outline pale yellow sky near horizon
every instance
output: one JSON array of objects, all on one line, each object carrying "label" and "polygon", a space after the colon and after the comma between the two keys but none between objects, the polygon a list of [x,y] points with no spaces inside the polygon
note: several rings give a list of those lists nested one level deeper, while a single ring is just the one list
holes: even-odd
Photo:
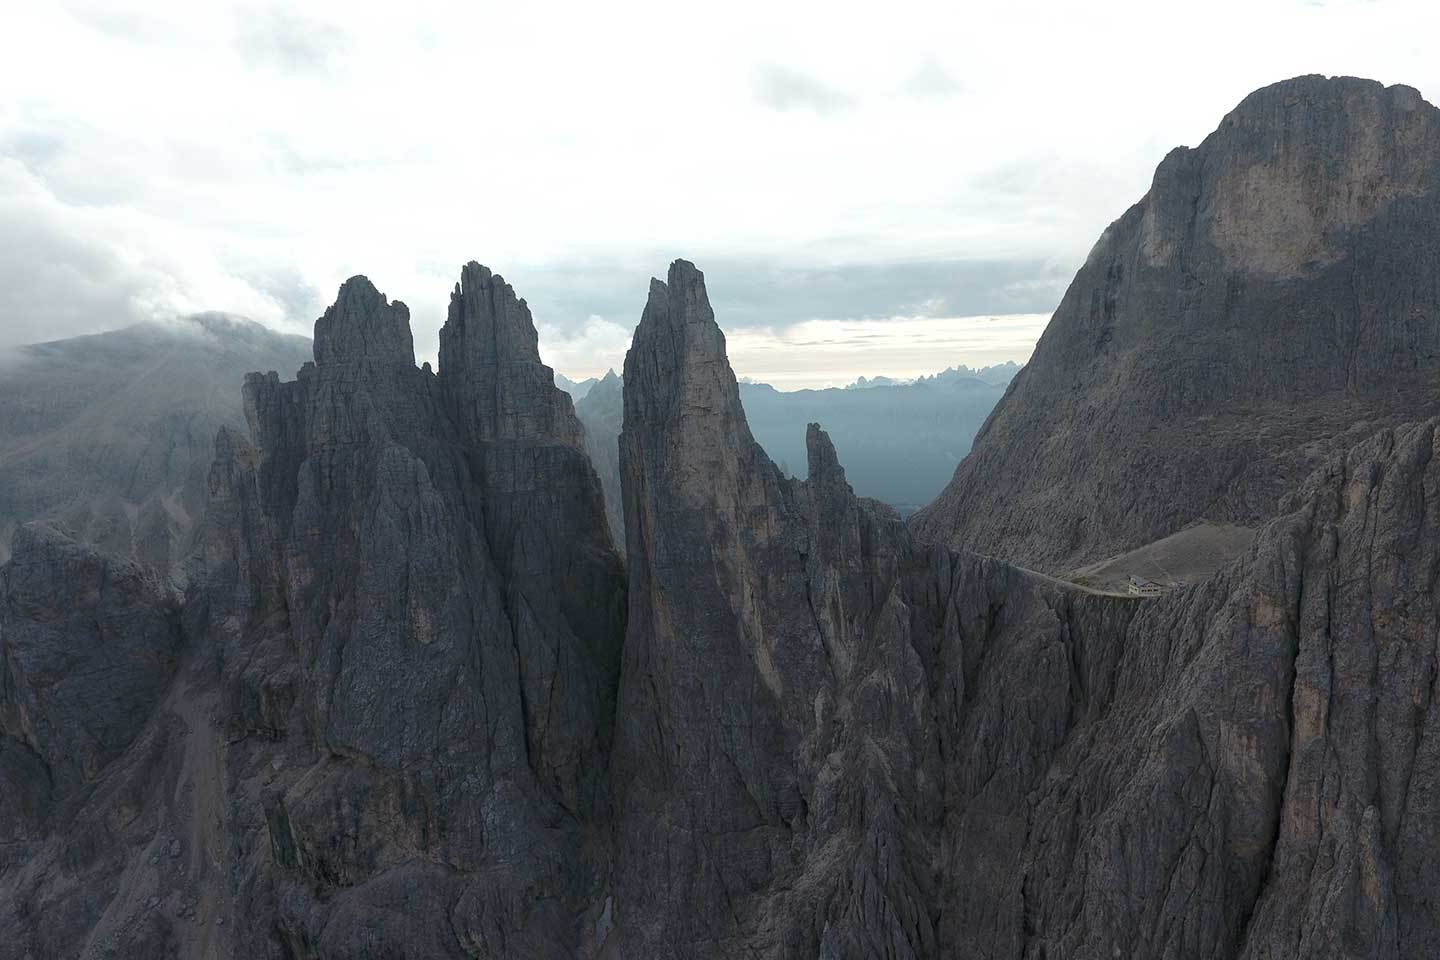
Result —
[{"label": "pale yellow sky near horizon", "polygon": [[[767,383],[782,390],[845,386],[860,377],[885,376],[904,379],[930,374],[962,364],[976,368],[1011,361],[1026,363],[1051,314],[1016,314],[941,318],[900,318],[881,320],[811,320],[783,328],[744,328],[726,332],[728,355],[737,377]],[[607,369],[621,370],[631,332],[595,317],[581,337],[561,337],[541,327],[541,352],[543,361],[572,380],[603,376]]]}]

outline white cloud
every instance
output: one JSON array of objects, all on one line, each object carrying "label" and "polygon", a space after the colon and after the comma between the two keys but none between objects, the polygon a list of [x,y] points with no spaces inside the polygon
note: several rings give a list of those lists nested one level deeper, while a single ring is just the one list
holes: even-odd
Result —
[{"label": "white cloud", "polygon": [[962,91],[962,85],[952,77],[938,61],[933,58],[927,58],[903,84],[900,91],[909,96],[925,99],[950,97]]},{"label": "white cloud", "polygon": [[758,329],[727,332],[727,350],[736,373],[786,390],[846,385],[861,376],[885,375],[905,380],[962,364],[977,368],[1008,361],[1027,362],[1050,314],[1028,314],[969,317],[900,317],[876,320],[813,320],[778,330]]},{"label": "white cloud", "polygon": [[601,377],[610,368],[620,373],[633,333],[634,325],[614,322],[598,316],[590,316],[579,330],[557,327],[543,323],[536,324],[540,340],[541,356],[545,363],[562,372],[575,371],[577,380],[592,376]]},{"label": "white cloud", "polygon": [[237,46],[242,56],[252,64],[294,73],[325,73],[344,52],[345,35],[338,25],[311,19],[277,4],[269,7],[243,7],[236,11],[237,31]]},{"label": "white cloud", "polygon": [[205,310],[217,299],[233,306],[233,310],[279,327],[288,327],[283,303],[217,265],[190,228],[126,207],[96,207],[65,204],[19,162],[0,157],[0,232],[7,252],[0,262],[0,347],[101,330],[148,319],[162,318]]},{"label": "white cloud", "polygon": [[851,109],[856,105],[856,98],[844,91],[791,67],[773,63],[762,63],[755,68],[753,81],[756,97],[763,105],[781,112],[805,109],[821,116]]},{"label": "white cloud", "polygon": [[[1419,40],[1440,25],[1434,4],[1220,0],[1205,7],[1133,0],[1081,5],[990,0],[956,6],[898,0],[877,8],[805,2],[454,5],[415,0],[403,9],[317,0],[299,18],[277,5],[150,0],[146,3],[11,4],[0,54],[0,159],[5,158],[0,243],[9,252],[0,299],[0,341],[111,325],[146,313],[210,307],[304,329],[345,277],[361,272],[412,307],[420,353],[431,351],[459,265],[474,257],[512,278],[552,330],[587,338],[591,314],[628,328],[644,304],[644,273],[660,273],[673,255],[706,265],[764,261],[809,283],[859,265],[960,261],[1056,264],[1073,271],[1105,225],[1146,190],[1153,167],[1173,144],[1198,142],[1253,87],[1305,72],[1352,73],[1440,92],[1440,65]],[[634,296],[629,308],[590,302],[586,266],[603,259],[639,266],[605,297]],[[1008,276],[1003,284],[1053,286],[1049,270],[1031,280]],[[796,306],[793,320],[835,314]],[[912,304],[897,303],[870,316],[907,312]],[[1018,309],[1003,302],[959,309]],[[558,289],[527,288],[527,276]]]}]

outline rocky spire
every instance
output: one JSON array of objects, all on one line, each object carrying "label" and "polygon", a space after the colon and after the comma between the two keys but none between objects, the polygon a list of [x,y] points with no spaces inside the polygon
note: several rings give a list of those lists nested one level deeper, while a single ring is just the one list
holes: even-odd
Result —
[{"label": "rocky spire", "polygon": [[[441,374],[379,359],[395,355],[405,315],[361,277],[349,282],[317,325],[316,363],[293,381],[252,375],[246,387],[253,445],[224,441],[212,480],[214,518],[239,528],[208,541],[224,575],[212,609],[226,611],[224,678],[235,727],[266,732],[267,751],[294,751],[282,774],[271,778],[259,822],[272,838],[246,847],[280,852],[249,868],[267,883],[285,873],[301,876],[320,899],[303,907],[322,915],[334,886],[382,892],[391,883],[413,883],[408,909],[466,950],[414,945],[399,927],[360,946],[366,934],[337,925],[336,955],[457,952],[573,956],[574,947],[545,952],[537,944],[572,944],[580,937],[579,906],[562,916],[510,907],[538,896],[563,899],[587,887],[575,837],[603,805],[623,620],[623,572],[609,538],[599,484],[574,438],[579,429],[568,401],[539,362],[528,312],[505,283],[473,263],[464,270],[442,341]],[[447,879],[402,879],[390,869],[418,861],[446,864]],[[337,848],[330,839],[355,832],[362,819],[364,843]],[[287,923],[272,916],[257,930]],[[246,955],[266,952],[244,940]]]},{"label": "rocky spire", "polygon": [[[902,851],[911,840],[893,834],[893,824],[875,822],[874,851],[859,851],[829,823],[816,833],[812,810],[852,824],[866,819],[852,804],[884,804],[877,776],[880,764],[911,774],[921,761],[904,748],[884,747],[851,763],[817,754],[818,728],[842,689],[858,681],[857,649],[869,649],[872,659],[909,640],[893,632],[900,620],[877,616],[896,584],[890,553],[904,528],[860,510],[824,432],[813,425],[808,436],[816,484],[786,480],[752,438],[700,270],[682,259],[671,265],[666,281],[652,280],[649,298],[624,365],[624,426],[620,445],[628,552],[630,606],[612,787],[617,797],[620,914],[656,918],[620,931],[618,955],[665,957],[695,955],[693,944],[714,944],[708,955],[780,954],[778,943],[816,942],[807,907],[795,909],[776,890],[799,887],[825,901],[869,900],[869,915],[838,918],[828,933],[827,955],[871,955],[884,943],[901,945],[895,955],[908,956],[932,939]],[[833,761],[856,788],[841,799],[820,783],[818,763]],[[810,873],[788,852],[827,844],[833,864],[848,864],[839,874],[818,862]],[[744,918],[768,912],[776,924],[756,939],[746,935]],[[688,911],[695,902],[727,903],[725,911]]]},{"label": "rocky spire", "polygon": [[441,331],[441,372],[448,370],[447,357],[451,364],[468,369],[475,365],[499,362],[540,362],[537,333],[525,300],[518,298],[510,284],[478,262],[470,261],[462,267],[461,278],[452,292],[447,321]]},{"label": "rocky spire", "polygon": [[335,303],[316,321],[314,333],[314,354],[317,365],[364,361],[404,363],[414,366],[414,351],[407,306],[399,301],[391,302],[362,274],[345,281],[340,288]]},{"label": "rocky spire", "polygon": [[626,419],[653,425],[670,424],[683,415],[692,420],[697,416],[710,416],[724,422],[726,432],[742,431],[747,442],[750,438],[740,402],[737,383],[727,360],[725,340],[709,303],[703,275],[691,262],[682,259],[672,262],[665,282],[651,279],[648,300],[625,361]]},{"label": "rocky spire", "polygon": [[819,423],[808,423],[806,440],[808,468],[807,479],[810,484],[828,489],[849,489],[844,470],[840,463],[831,439]]},{"label": "rocky spire", "polygon": [[558,442],[583,450],[583,434],[569,394],[555,386],[553,371],[540,360],[537,334],[528,306],[502,278],[473,260],[462,268],[461,279],[452,292],[447,321],[441,329],[439,353],[441,384],[455,417],[468,436],[479,442],[524,439]]}]

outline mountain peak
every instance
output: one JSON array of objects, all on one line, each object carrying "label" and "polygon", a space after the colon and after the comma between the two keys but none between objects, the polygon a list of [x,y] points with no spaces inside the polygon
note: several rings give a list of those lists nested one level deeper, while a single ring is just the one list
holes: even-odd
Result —
[{"label": "mountain peak", "polygon": [[832,441],[828,433],[817,423],[813,422],[807,425],[806,442],[808,461],[808,479],[811,484],[821,488],[842,487],[848,488],[844,468],[840,463]]},{"label": "mountain peak", "polygon": [[556,385],[554,372],[540,361],[537,332],[527,304],[501,276],[473,260],[462,267],[460,280],[452,292],[447,320],[440,330],[439,362],[441,384],[460,423],[479,440],[521,439],[553,441],[580,449],[584,437],[569,394]]},{"label": "mountain peak", "polygon": [[[708,300],[703,273],[690,262],[679,258],[670,265],[666,281],[651,279],[648,300],[626,357],[623,376],[626,387],[627,420],[667,421],[683,407],[686,411],[700,411],[744,422],[736,380],[727,360],[725,339]],[[660,405],[644,415],[630,413],[631,402]]]},{"label": "mountain peak", "polygon": [[940,498],[914,517],[916,534],[1046,569],[1065,570],[1152,543],[1200,518],[1252,527],[1275,514],[1281,495],[1343,445],[1358,421],[1374,427],[1439,411],[1430,358],[1440,352],[1440,293],[1433,266],[1440,228],[1440,113],[1409,87],[1385,87],[1373,81],[1305,76],[1266,87],[1245,98],[1198,147],[1175,149],[1159,164],[1149,193],[1104,232],[1073,281],[1039,343]]},{"label": "mountain peak", "polygon": [[1255,277],[1294,278],[1345,258],[1343,234],[1366,225],[1395,202],[1434,190],[1437,178],[1436,154],[1440,149],[1440,113],[1411,88],[1346,77],[1332,78],[1311,75],[1292,79],[1260,89],[1246,97],[1197,148],[1173,150],[1157,168],[1142,225],[1142,251],[1149,265],[1167,265],[1198,244],[1216,249],[1230,270]]},{"label": "mountain peak", "polygon": [[401,301],[390,302],[364,275],[356,275],[344,282],[339,289],[335,303],[315,322],[314,354],[317,365],[364,361],[392,362],[414,365],[414,351],[408,309]]},{"label": "mountain peak", "polygon": [[504,361],[540,362],[537,333],[527,304],[501,276],[473,260],[462,266],[461,276],[452,293],[447,320],[441,331],[441,371],[446,371],[447,357],[455,363],[463,353],[465,363],[484,363]]}]

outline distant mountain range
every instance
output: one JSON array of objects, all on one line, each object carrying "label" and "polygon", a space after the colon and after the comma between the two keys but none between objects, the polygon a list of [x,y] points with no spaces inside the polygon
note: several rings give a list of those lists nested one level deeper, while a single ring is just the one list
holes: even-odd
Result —
[{"label": "distant mountain range", "polygon": [[555,385],[570,394],[573,400],[577,402],[583,399],[596,384],[600,382],[601,378],[590,377],[579,381],[572,380],[557,371],[554,375]]},{"label": "distant mountain range", "polygon": [[[739,392],[752,433],[786,474],[805,476],[807,423],[823,422],[846,466],[847,476],[858,494],[884,501],[905,516],[931,500],[944,486],[1020,365],[1013,362],[977,369],[960,366],[908,381],[863,377],[847,387],[782,391],[763,383],[739,381]],[[612,388],[600,393],[588,379],[577,384],[557,375],[556,385],[573,392],[577,413],[592,437],[596,466],[607,491],[607,502],[618,511],[619,470],[613,452],[621,421],[621,379],[611,371],[599,384],[613,381]]]},{"label": "distant mountain range", "polygon": [[994,385],[1004,386],[1018,373],[1022,365],[1013,360],[976,369],[965,365],[948,368],[933,375],[902,379],[880,376],[869,378],[862,376],[844,388],[852,390],[930,383],[942,383],[955,380],[977,380]]}]

